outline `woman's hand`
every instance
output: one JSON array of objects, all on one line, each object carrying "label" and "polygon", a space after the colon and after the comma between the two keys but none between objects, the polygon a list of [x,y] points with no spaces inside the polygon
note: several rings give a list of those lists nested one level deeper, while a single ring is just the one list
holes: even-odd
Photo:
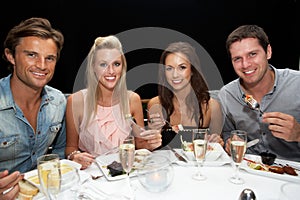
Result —
[{"label": "woman's hand", "polygon": [[144,148],[149,150],[152,151],[158,147],[162,145],[162,137],[160,131],[161,130],[144,130],[140,135],[142,136],[136,138],[136,143],[137,149],[141,149]]},{"label": "woman's hand", "polygon": [[165,124],[165,120],[161,117],[159,113],[155,113],[153,114],[149,114],[148,125],[149,129],[158,130],[160,130]]},{"label": "woman's hand", "polygon": [[223,148],[224,144],[224,141],[220,135],[221,134],[214,133],[213,134],[209,134],[208,139],[208,141],[214,143],[219,143]]},{"label": "woman's hand", "polygon": [[78,153],[74,155],[72,161],[74,161],[82,165],[81,170],[82,168],[82,170],[87,168],[95,161],[95,157],[92,155],[86,152],[81,152],[83,153]]}]

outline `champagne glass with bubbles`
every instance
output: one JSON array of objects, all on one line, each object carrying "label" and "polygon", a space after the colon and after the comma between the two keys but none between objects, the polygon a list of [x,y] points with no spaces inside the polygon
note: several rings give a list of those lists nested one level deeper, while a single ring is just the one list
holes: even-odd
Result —
[{"label": "champagne glass with bubbles", "polygon": [[246,151],[247,138],[247,134],[245,131],[241,130],[235,130],[231,132],[230,139],[230,151],[232,159],[235,165],[235,171],[234,176],[230,177],[229,180],[231,182],[235,184],[243,184],[244,182],[244,180],[243,179],[239,177],[239,167],[242,161],[243,161],[244,155]]},{"label": "champagne glass with bubbles", "polygon": [[135,143],[134,136],[130,135],[120,144],[119,151],[120,160],[124,171],[125,171],[128,176],[133,166],[134,161],[135,147]]},{"label": "champagne glass with bubbles", "polygon": [[205,158],[207,148],[208,138],[208,133],[209,129],[193,129],[193,144],[194,150],[193,148],[194,154],[194,156],[197,162],[198,168],[196,174],[193,175],[193,178],[197,180],[205,180],[206,178],[206,176],[202,174],[201,169],[203,165]]}]

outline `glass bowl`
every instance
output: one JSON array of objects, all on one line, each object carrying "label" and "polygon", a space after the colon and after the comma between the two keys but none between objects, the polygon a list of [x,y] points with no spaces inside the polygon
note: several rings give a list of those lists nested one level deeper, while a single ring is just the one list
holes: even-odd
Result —
[{"label": "glass bowl", "polygon": [[166,190],[171,184],[173,180],[174,172],[173,168],[168,158],[164,156],[153,154],[146,158],[144,162],[144,166],[139,168],[137,171],[139,181],[141,184],[147,191],[152,192],[161,192]]}]

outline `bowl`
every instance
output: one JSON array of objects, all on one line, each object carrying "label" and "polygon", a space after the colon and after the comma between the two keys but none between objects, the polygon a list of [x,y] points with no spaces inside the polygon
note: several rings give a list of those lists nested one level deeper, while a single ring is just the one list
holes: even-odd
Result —
[{"label": "bowl", "polygon": [[141,184],[147,191],[152,192],[161,192],[166,190],[171,184],[172,183],[174,174],[172,165],[168,158],[164,156],[152,154],[146,158],[143,168],[139,168],[137,173],[138,175],[138,179]]},{"label": "bowl", "polygon": [[268,152],[263,152],[261,153],[260,154],[262,163],[264,164],[271,165],[273,164],[277,156],[275,154]]}]

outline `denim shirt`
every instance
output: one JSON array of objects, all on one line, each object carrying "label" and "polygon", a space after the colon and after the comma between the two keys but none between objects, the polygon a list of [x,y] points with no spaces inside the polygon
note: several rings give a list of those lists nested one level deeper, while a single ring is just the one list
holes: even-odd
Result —
[{"label": "denim shirt", "polygon": [[[247,149],[246,153],[258,155],[261,152],[268,151],[277,155],[277,158],[296,161],[300,162],[300,142],[288,142],[283,139],[275,137],[268,128],[269,124],[262,123],[262,116],[258,111],[250,109],[247,105],[244,100],[245,95],[240,84],[240,79],[237,79],[226,85],[220,90],[219,95],[225,114],[225,121],[222,134],[225,142],[228,139],[232,130],[237,129],[244,130],[248,132],[247,138],[249,142],[257,138],[261,140],[259,143]],[[260,103],[260,109],[264,112],[280,112],[288,114],[294,117],[297,122],[300,123],[300,94],[299,90],[300,82],[300,72],[298,71],[287,69],[277,69],[270,65],[270,68],[274,70],[275,74],[275,82],[273,88],[262,99]]]},{"label": "denim shirt", "polygon": [[52,147],[52,153],[59,154],[60,158],[65,158],[64,152],[66,143],[65,118],[66,100],[62,92],[49,86],[45,86],[42,92],[42,100],[37,118],[37,124],[36,133],[26,118],[25,118],[21,109],[15,102],[12,95],[10,87],[10,79],[11,75],[7,76],[7,77],[0,79],[0,171],[7,169],[11,172],[18,170],[23,173],[36,168],[37,162],[37,158],[47,152],[50,146]]}]

